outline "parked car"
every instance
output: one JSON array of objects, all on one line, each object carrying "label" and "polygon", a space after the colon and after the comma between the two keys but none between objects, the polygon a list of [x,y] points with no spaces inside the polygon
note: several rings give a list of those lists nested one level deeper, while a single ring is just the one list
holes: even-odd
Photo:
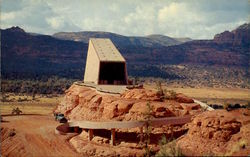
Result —
[{"label": "parked car", "polygon": [[54,113],[55,119],[55,120],[60,122],[61,123],[66,123],[67,121],[67,120],[64,115],[65,114],[59,113]]}]

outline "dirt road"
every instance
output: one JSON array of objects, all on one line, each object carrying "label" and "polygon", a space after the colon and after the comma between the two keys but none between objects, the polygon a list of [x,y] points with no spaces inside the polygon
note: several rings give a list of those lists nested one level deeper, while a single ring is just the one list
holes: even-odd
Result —
[{"label": "dirt road", "polygon": [[4,116],[3,120],[7,122],[1,122],[1,156],[26,156],[24,157],[30,156],[34,156],[36,157],[41,156],[45,157],[46,156],[65,156],[69,157],[72,156],[77,157],[82,155],[76,152],[71,146],[67,140],[76,134],[62,135],[58,135],[54,133],[56,127],[60,124],[54,120],[52,115],[21,115],[19,116]]}]

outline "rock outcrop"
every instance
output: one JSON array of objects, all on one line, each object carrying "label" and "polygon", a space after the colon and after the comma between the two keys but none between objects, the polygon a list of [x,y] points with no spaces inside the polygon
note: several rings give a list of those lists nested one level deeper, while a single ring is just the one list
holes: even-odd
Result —
[{"label": "rock outcrop", "polygon": [[241,155],[239,156],[249,155],[250,151],[250,111],[247,109],[241,109],[239,110],[234,110],[229,112],[225,110],[220,110],[208,111],[198,115],[193,120],[188,126],[189,129],[187,134],[180,138],[178,141],[179,146],[181,147],[185,155],[196,155],[200,156],[215,155]]},{"label": "rock outcrop", "polygon": [[144,115],[148,109],[147,104],[149,104],[152,108],[151,114],[156,118],[163,117],[168,117],[179,116],[201,112],[200,105],[194,103],[192,99],[189,98],[182,94],[177,94],[176,99],[172,100],[164,100],[162,101],[156,91],[152,90],[140,89],[134,89],[126,91],[120,95],[114,95],[97,92],[95,89],[87,87],[74,84],[66,91],[66,94],[61,103],[54,112],[64,113],[67,118],[71,120],[90,120],[94,121],[117,120],[123,120],[127,121],[132,120],[142,120]]}]

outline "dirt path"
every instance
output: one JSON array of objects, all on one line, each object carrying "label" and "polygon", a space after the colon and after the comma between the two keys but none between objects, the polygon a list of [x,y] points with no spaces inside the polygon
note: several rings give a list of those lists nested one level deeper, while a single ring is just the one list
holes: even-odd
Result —
[{"label": "dirt path", "polygon": [[67,140],[75,134],[63,135],[58,135],[54,133],[56,127],[60,124],[54,120],[52,115],[22,115],[20,116],[3,116],[3,120],[7,122],[1,122],[1,155],[4,156],[36,156],[68,156],[66,157],[72,156],[77,157],[82,155],[76,152],[71,146]]}]

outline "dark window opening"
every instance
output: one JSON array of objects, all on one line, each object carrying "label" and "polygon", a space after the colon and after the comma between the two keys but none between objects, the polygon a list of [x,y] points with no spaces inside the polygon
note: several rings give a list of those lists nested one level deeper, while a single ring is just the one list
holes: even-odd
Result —
[{"label": "dark window opening", "polygon": [[126,84],[125,64],[126,63],[108,62],[102,62],[100,63],[99,80],[99,84],[109,84],[118,85],[122,85]]}]

